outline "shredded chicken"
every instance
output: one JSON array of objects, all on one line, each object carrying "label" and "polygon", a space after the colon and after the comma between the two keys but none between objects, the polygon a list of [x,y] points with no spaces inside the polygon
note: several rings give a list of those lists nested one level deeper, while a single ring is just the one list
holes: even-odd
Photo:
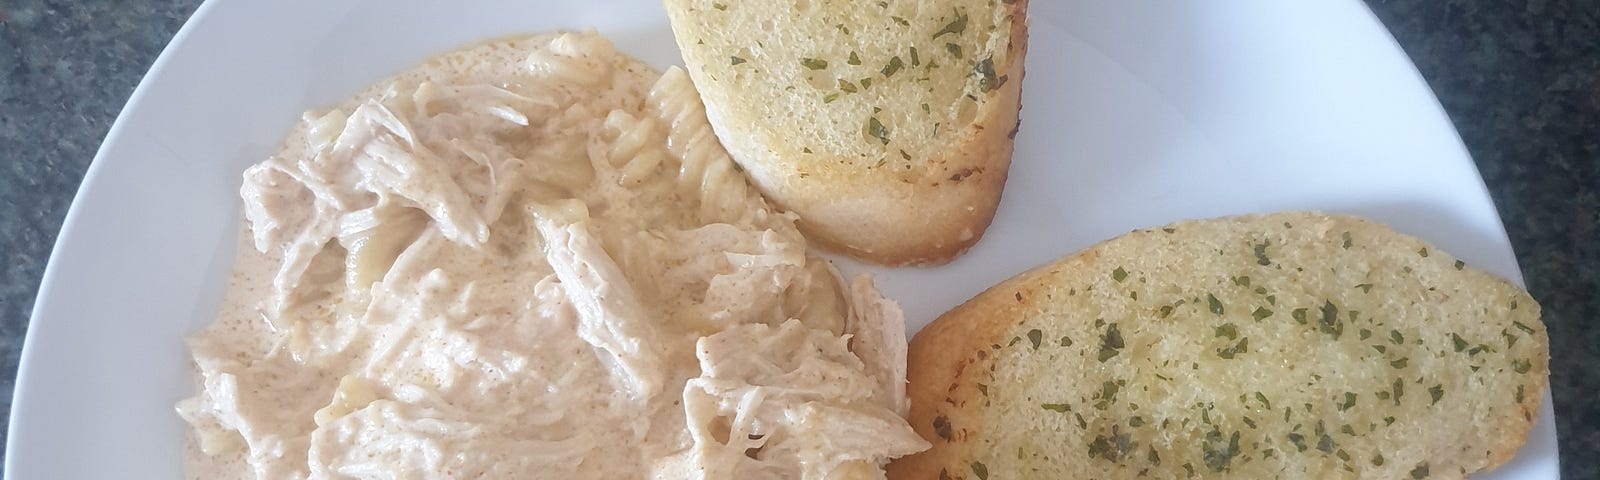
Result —
[{"label": "shredded chicken", "polygon": [[887,402],[879,392],[882,382],[869,374],[860,359],[847,348],[848,339],[789,320],[776,328],[762,324],[740,325],[698,340],[696,348],[702,375],[688,381],[682,396],[695,446],[686,456],[660,472],[671,478],[835,478],[852,464],[869,464],[923,450],[931,446],[915,434],[900,415],[881,404]]},{"label": "shredded chicken", "polygon": [[750,188],[712,135],[692,85],[680,69],[658,75],[590,32],[498,41],[450,53],[391,79],[328,111],[307,115],[278,153],[244,174],[245,226],[230,288],[217,322],[188,339],[198,373],[195,395],[178,403],[177,412],[193,427],[190,478],[320,479],[537,478],[872,478],[888,459],[928,447],[904,421],[905,330],[900,310],[862,277],[846,285],[827,261],[810,255],[791,215],[772,209]]}]

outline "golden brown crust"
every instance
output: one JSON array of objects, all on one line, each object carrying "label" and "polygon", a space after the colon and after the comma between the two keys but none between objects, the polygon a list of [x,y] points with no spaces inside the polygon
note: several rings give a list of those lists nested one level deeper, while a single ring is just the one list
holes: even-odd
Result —
[{"label": "golden brown crust", "polygon": [[[908,356],[908,394],[913,405],[908,419],[914,429],[934,446],[930,450],[893,461],[887,469],[890,479],[976,478],[973,463],[985,456],[986,438],[995,438],[984,420],[992,391],[978,392],[979,384],[993,381],[993,369],[1007,370],[1004,365],[992,365],[1023,323],[1061,334],[1083,332],[1065,324],[1055,331],[1042,325],[1059,320],[1040,320],[1041,314],[1057,319],[1070,285],[1077,285],[1081,294],[1087,275],[1101,275],[1143,250],[1126,248],[1131,243],[1146,245],[1139,248],[1172,248],[1173,237],[1159,228],[1132,232],[1035,268],[997,284],[936,319],[911,340]],[[1378,255],[1396,254],[1409,259],[1417,274],[1450,285],[1475,285],[1468,292],[1506,296],[1512,300],[1510,316],[1527,322],[1498,335],[1517,335],[1520,352],[1536,352],[1525,359],[1527,392],[1519,386],[1514,403],[1507,389],[1473,393],[1505,396],[1484,401],[1511,408],[1482,418],[1460,418],[1456,421],[1477,424],[1476,432],[1492,432],[1475,452],[1454,452],[1449,440],[1422,454],[1436,460],[1431,478],[1463,478],[1463,473],[1496,468],[1512,458],[1533,427],[1548,370],[1548,338],[1539,322],[1538,305],[1526,293],[1487,273],[1470,268],[1436,251],[1427,259],[1425,243],[1366,220],[1307,212],[1293,212],[1268,215],[1238,217],[1173,224],[1177,231],[1202,222],[1238,224],[1233,231],[1258,232],[1278,224],[1324,229],[1313,241],[1336,244],[1341,241],[1340,232],[1387,245]],[[1059,462],[1088,462],[1077,449],[1050,457]],[[1140,319],[1122,318],[1124,335],[1140,330]],[[1419,327],[1431,320],[1415,317],[1413,325]],[[1102,478],[1124,478],[1107,470]],[[998,466],[991,461],[984,472],[993,472]],[[1398,452],[1390,457],[1391,462],[1406,456]],[[1510,321],[1503,317],[1492,320],[1503,325]],[[1465,355],[1458,346],[1449,355]],[[1087,412],[1082,412],[1092,424],[1096,419]]]},{"label": "golden brown crust", "polygon": [[[708,106],[708,117],[721,140],[758,189],[777,207],[800,215],[799,227],[815,245],[873,263],[889,265],[934,265],[948,262],[978,242],[995,216],[1007,178],[1018,123],[1028,34],[1025,0],[987,6],[969,5],[974,10],[996,7],[1009,24],[1004,55],[996,54],[995,83],[965,126],[944,123],[946,134],[940,134],[940,147],[912,158],[901,149],[904,168],[886,168],[860,158],[862,152],[850,148],[808,149],[783,133],[751,126],[751,109],[739,107],[750,100],[735,94],[729,82],[718,82],[706,65],[722,60],[722,50],[698,46],[694,40],[708,30],[707,13],[694,9],[690,0],[667,0],[668,11],[687,61],[702,68],[689,68]],[[858,142],[853,131],[823,134],[846,136],[815,140],[827,144]],[[972,70],[944,67],[934,75],[968,75]],[[916,110],[916,101],[909,97],[884,100],[907,102],[905,109]],[[890,150],[875,152],[863,145],[867,155],[892,155]]]},{"label": "golden brown crust", "polygon": [[[822,173],[812,181],[792,179],[783,187],[769,190],[769,196],[800,215],[799,228],[813,241],[824,248],[873,263],[888,265],[937,265],[947,263],[977,243],[993,220],[1007,179],[1016,135],[1020,127],[1021,95],[1028,39],[1027,0],[1018,0],[1009,5],[1013,18],[1007,58],[1015,59],[998,76],[1008,80],[993,92],[986,115],[965,128],[968,139],[944,158],[927,161],[921,181],[907,183],[891,172],[845,167]],[[842,197],[857,200],[841,205],[836,201]]]},{"label": "golden brown crust", "polygon": [[[972,442],[983,426],[981,409],[968,406],[981,396],[966,374],[989,368],[989,353],[1016,319],[1021,317],[1035,298],[1034,289],[1058,271],[1058,264],[1048,264],[1028,271],[995,285],[941,316],[914,336],[908,351],[908,393],[912,406],[908,420],[916,432],[933,445],[929,450],[895,460],[887,466],[888,477],[895,479],[937,479],[966,477],[968,472],[941,472],[948,465],[965,463],[972,454]],[[1072,263],[1074,259],[1092,253],[1084,251],[1062,259],[1058,263]]]},{"label": "golden brown crust", "polygon": [[[1510,417],[1512,421],[1502,423],[1498,448],[1490,450],[1484,470],[1493,470],[1506,463],[1515,456],[1519,447],[1525,442],[1535,425],[1540,405],[1543,399],[1540,392],[1548,385],[1549,365],[1549,339],[1547,331],[1540,324],[1539,333],[1532,339],[1539,344],[1538,349],[1547,353],[1532,359],[1530,370],[1546,380],[1526,400],[1515,405],[1516,415]],[[1529,302],[1535,318],[1542,318],[1542,307],[1530,297]]]}]

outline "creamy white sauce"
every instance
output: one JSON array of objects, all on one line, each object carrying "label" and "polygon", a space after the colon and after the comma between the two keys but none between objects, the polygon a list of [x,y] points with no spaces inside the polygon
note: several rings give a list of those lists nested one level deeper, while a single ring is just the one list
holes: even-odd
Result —
[{"label": "creamy white sauce", "polygon": [[826,261],[810,255],[791,215],[773,210],[750,188],[709,130],[699,98],[682,70],[659,75],[590,32],[495,41],[442,55],[377,85],[329,111],[308,113],[278,153],[244,174],[245,224],[230,287],[216,323],[187,339],[198,371],[196,393],[176,407],[192,428],[186,468],[190,478],[872,478],[887,459],[927,448],[904,421],[904,325],[898,308],[862,278],[845,285]]}]

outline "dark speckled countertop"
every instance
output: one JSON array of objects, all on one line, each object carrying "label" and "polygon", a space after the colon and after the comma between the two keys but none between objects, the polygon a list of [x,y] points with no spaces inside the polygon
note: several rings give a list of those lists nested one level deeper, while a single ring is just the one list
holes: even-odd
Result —
[{"label": "dark speckled countertop", "polygon": [[[1600,308],[1600,0],[1481,1],[1477,0],[1366,0],[1418,66],[1451,117],[1484,176],[1516,249],[1530,291],[1543,304],[1552,341],[1552,377],[1564,479],[1600,479]],[[57,231],[85,170],[110,125],[144,72],[199,2],[195,0],[149,0],[70,2],[57,0],[0,0],[0,403],[0,419],[8,418],[12,387],[33,298]]]}]

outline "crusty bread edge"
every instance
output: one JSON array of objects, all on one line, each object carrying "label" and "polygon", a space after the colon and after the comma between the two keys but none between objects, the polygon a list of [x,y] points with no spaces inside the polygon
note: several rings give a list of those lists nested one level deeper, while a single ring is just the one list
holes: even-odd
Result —
[{"label": "crusty bread edge", "polygon": [[[780,156],[754,135],[739,135],[740,125],[726,117],[726,109],[718,108],[717,93],[708,88],[701,90],[713,130],[753,183],[776,207],[799,214],[798,226],[815,246],[872,263],[886,265],[937,265],[947,263],[977,243],[995,216],[1007,177],[1020,117],[1020,106],[1028,33],[1026,0],[1019,0],[1005,6],[1013,17],[1006,65],[996,75],[1008,77],[1006,82],[991,92],[978,118],[959,132],[965,139],[945,155],[922,162],[931,170],[920,182],[906,183],[898,174],[880,169],[836,168],[819,171],[804,171],[800,162]],[[675,35],[689,63],[693,46],[684,44],[689,36],[677,30],[682,22],[674,22]],[[851,165],[852,161],[819,159],[802,165]],[[674,10],[672,0],[667,0],[668,16],[688,14]],[[691,77],[702,82],[700,69],[690,68]]]},{"label": "crusty bread edge", "polygon": [[[1081,267],[1099,256],[1099,244],[1026,271],[991,287],[937,318],[914,336],[908,347],[908,398],[913,399],[909,421],[916,432],[933,445],[929,450],[897,459],[887,466],[889,479],[964,478],[968,472],[955,472],[942,476],[940,470],[951,464],[969,462],[975,446],[970,441],[983,426],[981,410],[964,408],[968,402],[982,401],[981,393],[971,383],[962,381],[968,368],[988,368],[991,345],[999,344],[1012,326],[1024,320],[1023,314],[1044,298],[1037,291],[1048,290],[1062,272]],[[918,403],[916,399],[940,398],[938,406]],[[948,426],[948,439],[937,431],[940,424]]]},{"label": "crusty bread edge", "polygon": [[[806,185],[797,185],[786,193],[805,199],[794,203],[794,211],[800,214],[799,229],[822,248],[872,263],[886,265],[943,265],[964,253],[981,240],[997,212],[1008,176],[1013,148],[1011,138],[1001,136],[1016,129],[1019,91],[1001,93],[994,101],[1011,103],[1009,107],[994,109],[994,118],[1009,118],[1004,128],[984,128],[981,123],[967,127],[976,133],[945,159],[946,165],[962,165],[958,168],[949,168],[932,185],[914,185],[907,189],[886,188],[882,182],[895,182],[899,180],[864,177],[835,188],[810,188]],[[841,222],[819,213],[804,204],[825,202],[836,196],[867,200],[873,203],[873,208],[857,212],[855,221]],[[776,192],[768,198],[782,199],[785,194]],[[780,200],[780,206],[791,205]]]},{"label": "crusty bread edge", "polygon": [[[938,163],[943,171],[928,184],[907,185],[903,188],[884,188],[902,182],[887,175],[855,175],[826,179],[842,186],[834,189],[820,182],[796,182],[771,197],[782,199],[790,194],[803,201],[797,202],[800,230],[823,248],[873,263],[888,265],[940,265],[955,259],[980,241],[998,210],[1012,160],[1015,137],[1020,128],[1021,99],[1028,43],[1028,0],[1019,0],[1009,5],[1013,18],[1008,47],[1008,65],[996,75],[1008,77],[1008,81],[995,90],[983,117],[964,127],[966,141],[942,159],[928,161],[929,168]],[[800,205],[826,202],[841,195],[875,201],[877,211],[860,212],[857,221],[837,222],[806,213],[817,210]]]},{"label": "crusty bread edge", "polygon": [[1542,306],[1528,294],[1524,293],[1529,307],[1535,311],[1534,315],[1540,319],[1537,332],[1533,338],[1547,354],[1542,357],[1536,358],[1530,370],[1534,377],[1540,379],[1530,400],[1517,405],[1519,415],[1526,421],[1513,424],[1515,430],[1500,432],[1500,442],[1487,458],[1483,471],[1494,470],[1514,458],[1517,452],[1527,441],[1538,420],[1538,411],[1543,401],[1543,391],[1549,387],[1549,357],[1548,353],[1550,344],[1547,326],[1543,325]]},{"label": "crusty bread edge", "polygon": [[[1159,227],[1134,230],[1020,273],[985,290],[935,319],[915,335],[908,346],[907,396],[913,403],[908,419],[916,432],[933,445],[929,450],[894,460],[885,468],[890,479],[968,478],[966,471],[940,475],[945,466],[970,463],[976,446],[971,437],[983,427],[981,409],[963,409],[968,401],[982,401],[975,387],[962,379],[967,368],[987,368],[989,346],[1000,343],[1013,325],[1026,321],[1022,314],[1047,297],[1036,295],[1052,288],[1062,274],[1085,266],[1100,256],[1103,245],[1131,237],[1154,234]],[[1515,423],[1512,430],[1500,432],[1498,446],[1488,455],[1482,471],[1494,470],[1512,459],[1533,430],[1543,398],[1541,393],[1518,405],[1517,415],[1525,421]],[[1355,228],[1378,228],[1389,231],[1403,241],[1433,246],[1427,241],[1365,218],[1312,211],[1293,211],[1178,221],[1165,226],[1179,228],[1194,222],[1238,220],[1249,221],[1267,218],[1301,221],[1309,216],[1333,221]],[[1489,278],[1519,292],[1541,322],[1533,339],[1548,353],[1549,344],[1548,331],[1542,323],[1542,307],[1522,289],[1497,276],[1474,268],[1463,273]],[[1538,380],[1535,390],[1541,392],[1549,385],[1549,355],[1535,359],[1530,372]],[[941,418],[950,434],[947,439],[936,431],[935,420]],[[918,399],[939,398],[941,403],[932,407]]]}]

